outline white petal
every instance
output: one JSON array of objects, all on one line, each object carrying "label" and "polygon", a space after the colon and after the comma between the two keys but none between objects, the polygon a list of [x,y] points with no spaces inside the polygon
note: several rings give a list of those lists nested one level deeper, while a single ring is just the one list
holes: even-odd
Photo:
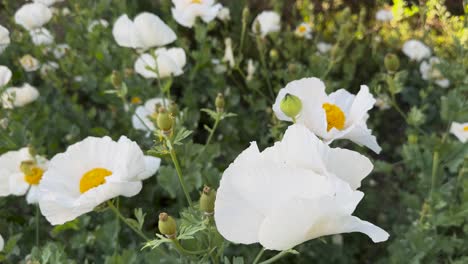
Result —
[{"label": "white petal", "polygon": [[26,197],[27,203],[30,204],[37,204],[39,200],[39,188],[36,186],[31,186],[31,187]]},{"label": "white petal", "polygon": [[138,178],[142,180],[144,180],[154,175],[158,170],[160,166],[161,160],[160,158],[149,156],[145,156],[145,160],[146,170],[141,174],[140,174]]},{"label": "white petal", "polygon": [[8,67],[1,65],[0,66],[0,87],[1,87],[7,84],[10,80],[12,76],[12,72],[11,71]]},{"label": "white petal", "polygon": [[140,56],[135,63],[134,68],[136,72],[145,78],[157,78],[158,75],[152,70],[149,69],[155,69],[156,67],[156,61],[152,55],[145,53]]},{"label": "white petal", "polygon": [[372,108],[376,101],[372,94],[369,92],[369,88],[365,85],[361,85],[360,90],[356,96],[352,105],[349,112],[349,120],[346,120],[347,123],[351,123],[351,124],[360,122],[361,121],[366,117],[368,111]]},{"label": "white petal", "polygon": [[125,13],[124,15],[120,16],[114,24],[112,32],[115,40],[117,44],[123,47],[127,47],[134,48],[142,47],[141,41],[139,39],[137,35],[137,30],[133,22],[129,18]]},{"label": "white petal", "polygon": [[0,234],[0,253],[4,248],[4,240],[2,236]]},{"label": "white petal", "polygon": [[24,27],[25,29],[30,30],[41,27],[48,22],[52,17],[52,13],[48,7],[42,4],[38,3],[30,3],[28,4],[24,4],[15,14],[15,22],[20,25]]},{"label": "white petal", "polygon": [[143,12],[136,17],[134,21],[134,25],[142,42],[145,49],[158,46],[163,46],[171,43],[177,39],[176,35],[172,29],[167,25],[157,16],[153,14],[147,12]]},{"label": "white petal", "polygon": [[377,142],[376,137],[372,135],[372,131],[365,126],[365,124],[358,124],[353,126],[347,134],[342,137],[343,138],[349,139],[358,144],[360,144],[369,148],[376,153],[379,154],[382,149],[381,148]]},{"label": "white petal", "polygon": [[24,175],[22,172],[18,172],[11,175],[10,176],[10,182],[9,180],[10,190],[11,194],[14,195],[20,196],[25,195],[27,191],[30,186],[25,180]]}]

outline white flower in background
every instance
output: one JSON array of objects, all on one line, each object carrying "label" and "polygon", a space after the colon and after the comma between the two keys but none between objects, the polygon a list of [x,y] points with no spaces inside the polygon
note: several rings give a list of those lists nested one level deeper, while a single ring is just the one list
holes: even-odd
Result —
[{"label": "white flower in background", "polygon": [[2,103],[3,107],[7,109],[11,109],[17,107],[22,107],[26,105],[35,101],[39,96],[39,91],[34,87],[27,83],[26,83],[21,87],[12,87],[8,88],[2,93],[0,98]]},{"label": "white flower in background", "polygon": [[424,44],[420,41],[416,40],[409,40],[404,43],[404,44],[402,49],[403,53],[411,59],[411,60],[420,61],[425,58],[428,58],[431,54],[431,52],[429,48]]},{"label": "white flower in background", "polygon": [[328,95],[325,92],[325,85],[319,78],[306,78],[290,82],[286,86],[280,90],[275,102],[273,109],[278,119],[286,121],[293,121],[280,108],[281,101],[288,94],[296,96],[302,101],[302,108],[297,118],[297,123],[305,125],[308,128],[316,135],[320,137],[328,144],[337,139],[348,139],[354,142],[366,146],[378,154],[381,150],[376,139],[371,133],[372,131],[367,128],[368,111],[374,106],[375,100],[367,86],[361,85],[360,90],[356,96],[343,89],[338,90]]},{"label": "white flower in background", "polygon": [[28,72],[36,71],[40,67],[40,63],[37,59],[32,56],[28,54],[20,58],[20,63],[24,70]]},{"label": "white flower in background", "polygon": [[160,158],[145,156],[137,144],[123,135],[117,142],[108,137],[99,138],[89,137],[68,147],[66,151],[55,156],[50,160],[49,167],[39,185],[39,192],[40,196],[39,205],[42,213],[49,222],[53,225],[63,224],[91,211],[100,204],[121,195],[127,197],[135,196],[141,191],[143,180],[155,174],[160,165]]},{"label": "white flower in background", "polygon": [[3,251],[4,247],[4,240],[2,236],[1,235],[0,233],[0,252]]},{"label": "white flower in background", "polygon": [[390,102],[391,102],[390,98],[386,95],[379,95],[376,99],[375,106],[379,108],[379,110],[386,110],[390,108],[391,107]]},{"label": "white flower in background", "polygon": [[351,214],[365,194],[356,190],[362,180],[371,172],[373,165],[367,158],[356,152],[338,148],[333,149],[324,144],[302,125],[292,125],[287,130],[282,141],[260,152],[255,142],[247,149],[242,152],[223,174],[217,194],[215,205],[215,221],[220,234],[228,240],[237,243],[246,244],[259,243],[268,250],[286,250],[311,239],[340,233],[361,232],[367,235],[375,242],[388,240],[389,234],[382,229]]},{"label": "white flower in background", "polygon": [[227,62],[232,69],[235,65],[235,63],[234,56],[232,46],[232,42],[231,38],[225,38],[225,51],[223,59],[223,62]]},{"label": "white flower in background", "polygon": [[66,44],[59,44],[54,48],[52,52],[53,52],[55,58],[59,59],[63,57],[70,49],[70,47],[69,45],[65,43]]},{"label": "white flower in background", "polygon": [[134,68],[136,72],[145,78],[163,78],[173,76],[178,76],[183,74],[183,68],[186,63],[186,58],[185,51],[181,48],[172,48],[168,49],[164,48],[160,48],[154,51],[154,55],[147,53],[143,54],[139,57],[135,63]]},{"label": "white flower in background", "polygon": [[319,52],[323,54],[326,53],[332,49],[333,45],[330,44],[325,42],[321,42],[317,43],[317,48]]},{"label": "white flower in background", "polygon": [[450,82],[448,79],[444,78],[441,72],[437,67],[438,64],[440,64],[440,59],[436,57],[432,57],[427,61],[425,60],[421,62],[420,67],[420,72],[422,76],[422,79],[427,80],[431,80],[439,86],[443,88],[447,88],[450,84]]},{"label": "white flower in background", "polygon": [[30,3],[22,6],[15,14],[15,22],[23,27],[28,30],[37,29],[35,28],[40,28],[44,25],[49,22],[52,17],[52,13],[46,5],[38,3]]},{"label": "white flower in background", "polygon": [[217,15],[217,18],[220,20],[225,22],[230,20],[231,18],[230,13],[230,9],[227,7],[222,7],[219,11]]},{"label": "white flower in background", "polygon": [[114,24],[112,33],[117,44],[123,47],[127,47],[136,49],[145,50],[155,47],[163,46],[167,44],[171,43],[177,39],[176,35],[172,29],[157,16],[147,12],[143,12],[135,17],[134,21],[131,21],[126,14],[120,16]]},{"label": "white flower in background", "polygon": [[[252,31],[255,33],[261,34],[262,37],[265,37],[267,34],[279,31],[281,27],[280,23],[281,19],[279,14],[273,11],[264,11],[258,15],[255,19],[252,25]],[[257,23],[259,24],[260,32],[257,32]]]},{"label": "white flower in background", "polygon": [[296,36],[308,39],[311,39],[312,37],[312,31],[311,24],[309,23],[303,22],[296,28],[294,33]]},{"label": "white flower in background", "polygon": [[375,16],[377,20],[384,22],[391,21],[393,18],[393,14],[391,10],[387,9],[382,9],[378,11],[377,11]]},{"label": "white flower in background", "polygon": [[175,6],[171,9],[174,20],[175,18],[176,22],[185,27],[191,28],[195,23],[198,16],[206,23],[208,23],[215,19],[222,7],[221,3],[216,5],[214,0],[172,0],[173,5]]},{"label": "white flower in background", "polygon": [[12,74],[11,70],[7,67],[2,65],[0,65],[0,88],[4,86],[9,83],[10,79],[11,81]]},{"label": "white flower in background", "polygon": [[454,135],[463,143],[465,143],[468,139],[468,122],[464,123],[462,123],[452,122],[450,130],[450,132]]},{"label": "white flower in background", "polygon": [[256,68],[252,59],[248,59],[247,66],[247,75],[246,79],[247,81],[251,81],[253,78],[256,71]]},{"label": "white flower in background", "polygon": [[74,79],[75,82],[83,82],[84,79],[83,76],[75,76]]},{"label": "white flower in background", "polygon": [[54,42],[54,38],[50,32],[50,31],[45,28],[37,28],[29,31],[32,41],[36,46],[43,45],[49,45],[53,43]]},{"label": "white flower in background", "polygon": [[95,28],[99,27],[99,26],[103,28],[107,28],[109,24],[107,20],[101,19],[97,19],[99,20],[93,20],[89,25],[87,29],[89,33],[95,30]]},{"label": "white flower in background", "polygon": [[7,48],[10,43],[10,38],[8,29],[0,25],[0,53],[1,55],[6,48]]},{"label": "white flower in background", "polygon": [[38,156],[33,157],[30,153],[29,148],[23,148],[19,150],[7,152],[0,156],[0,196],[5,196],[14,195],[21,196],[27,194],[26,199],[29,204],[38,203],[38,185],[45,171],[47,170],[48,162],[44,157]]},{"label": "white flower in background", "polygon": [[33,0],[33,2],[42,4],[48,6],[50,6],[54,4],[59,2],[63,2],[65,0]]},{"label": "white flower in background", "polygon": [[59,68],[59,64],[57,62],[51,61],[49,61],[41,65],[41,67],[39,71],[42,76],[47,76],[49,72],[55,71],[55,70]]},{"label": "white flower in background", "polygon": [[[145,102],[144,106],[138,106],[135,111],[135,113],[132,117],[132,124],[134,129],[146,131],[148,132],[156,130],[153,122],[150,117],[157,112],[158,108],[164,105],[164,98],[152,98]],[[170,102],[166,100],[166,104],[170,104]]]},{"label": "white flower in background", "polygon": [[214,72],[218,74],[221,74],[227,71],[227,66],[224,64],[218,59],[212,59],[211,62],[214,67]]},{"label": "white flower in background", "polygon": [[69,8],[65,7],[63,9],[62,7],[61,14],[64,16],[69,16],[67,15],[71,14],[71,12]]}]

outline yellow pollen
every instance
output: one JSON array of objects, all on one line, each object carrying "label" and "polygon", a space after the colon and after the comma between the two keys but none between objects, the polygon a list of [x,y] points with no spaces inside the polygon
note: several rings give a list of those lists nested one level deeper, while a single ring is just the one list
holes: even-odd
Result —
[{"label": "yellow pollen", "polygon": [[134,104],[138,104],[142,103],[142,101],[140,97],[135,97],[137,96],[131,98],[131,103]]},{"label": "yellow pollen", "polygon": [[463,130],[466,132],[468,132],[468,125],[466,126],[464,126]]},{"label": "yellow pollen", "polygon": [[106,169],[102,168],[94,168],[83,175],[80,181],[80,193],[84,193],[91,189],[99,186],[105,183],[106,183],[105,177],[106,177],[112,174],[112,172]]},{"label": "yellow pollen", "polygon": [[34,167],[30,169],[30,171],[26,174],[24,176],[24,180],[31,185],[38,185],[42,177],[44,172],[45,171],[38,167]]},{"label": "yellow pollen", "polygon": [[327,131],[330,131],[333,127],[339,130],[343,130],[345,123],[345,115],[341,109],[336,105],[327,103],[324,103],[323,106],[322,106],[326,113],[327,125]]},{"label": "yellow pollen", "polygon": [[194,4],[201,4],[202,2],[202,0],[192,0],[191,3]]},{"label": "yellow pollen", "polygon": [[298,31],[301,33],[305,33],[307,30],[307,28],[303,25],[302,25],[298,27]]}]

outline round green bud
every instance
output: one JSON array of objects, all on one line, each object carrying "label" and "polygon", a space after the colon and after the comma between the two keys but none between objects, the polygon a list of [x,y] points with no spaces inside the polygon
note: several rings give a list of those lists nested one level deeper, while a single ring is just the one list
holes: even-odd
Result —
[{"label": "round green bud", "polygon": [[200,210],[206,214],[211,216],[214,212],[216,196],[216,191],[207,186],[205,186],[201,195],[199,203],[200,203]]},{"label": "round green bud", "polygon": [[123,81],[122,78],[121,74],[118,71],[114,70],[113,71],[111,77],[111,81],[114,87],[116,88],[120,88],[120,85],[121,87]]},{"label": "round green bud", "polygon": [[167,111],[164,107],[160,107],[159,110],[159,112],[157,116],[157,125],[163,132],[171,131],[173,125],[173,121],[170,114]]},{"label": "round green bud", "polygon": [[408,142],[411,144],[417,144],[418,142],[418,136],[415,134],[410,134],[408,137]]},{"label": "round green bud", "polygon": [[395,72],[399,69],[400,65],[399,58],[394,54],[390,53],[386,55],[384,59],[384,64],[388,72]]},{"label": "round green bud", "polygon": [[169,238],[174,238],[176,237],[177,227],[176,221],[170,216],[166,213],[164,212],[159,214],[159,219],[158,226],[160,233],[164,235]]},{"label": "round green bud", "polygon": [[175,117],[176,116],[179,114],[179,110],[177,104],[175,102],[171,102],[169,106],[169,109],[168,109],[171,115]]},{"label": "round green bud", "polygon": [[277,50],[275,49],[271,49],[269,53],[270,58],[274,61],[277,61],[279,57],[279,54]]},{"label": "round green bud", "polygon": [[280,104],[280,108],[283,113],[287,116],[293,119],[295,119],[302,109],[302,103],[300,99],[296,96],[289,93],[285,95]]},{"label": "round green bud", "polygon": [[248,7],[247,6],[243,8],[242,15],[242,19],[243,23],[245,23],[246,24],[250,15],[250,11]]},{"label": "round green bud", "polygon": [[215,100],[215,105],[218,112],[222,112],[224,111],[225,103],[225,99],[223,94],[222,93],[218,93],[218,94]]}]

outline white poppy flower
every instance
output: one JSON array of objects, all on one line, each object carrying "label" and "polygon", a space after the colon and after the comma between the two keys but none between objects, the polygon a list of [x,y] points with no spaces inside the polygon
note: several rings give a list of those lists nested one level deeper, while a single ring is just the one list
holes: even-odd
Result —
[{"label": "white poppy flower", "polygon": [[42,4],[48,6],[50,6],[54,4],[59,2],[63,2],[65,0],[33,0],[33,2]]},{"label": "white poppy flower", "polygon": [[176,22],[185,27],[191,28],[195,23],[198,16],[206,23],[208,23],[215,19],[222,7],[222,4],[215,4],[213,0],[172,0],[173,5],[175,6],[171,9],[174,20],[175,18]]},{"label": "white poppy flower", "polygon": [[16,195],[21,196],[27,194],[26,200],[29,204],[38,203],[38,186],[44,173],[47,169],[48,161],[44,158],[39,156],[33,157],[30,153],[29,148],[23,148],[19,150],[7,152],[0,156],[0,196]]},{"label": "white poppy flower", "polygon": [[330,44],[325,42],[321,42],[317,43],[317,48],[319,52],[323,54],[326,53],[332,49],[333,45]]},{"label": "white poppy flower", "polygon": [[58,59],[62,58],[70,49],[70,47],[69,45],[65,43],[66,44],[58,44],[53,50],[54,57]]},{"label": "white poppy flower", "polygon": [[8,29],[0,25],[0,54],[3,53],[3,52],[10,43],[10,38]]},{"label": "white poppy flower", "polygon": [[310,23],[303,22],[296,28],[294,34],[299,37],[309,39],[313,38],[312,37],[312,28],[310,24]]},{"label": "white poppy flower", "polygon": [[49,22],[52,17],[52,13],[46,5],[38,3],[30,3],[22,6],[15,14],[15,22],[23,27],[28,30],[37,29],[35,28],[40,28],[44,25]]},{"label": "white poppy flower", "polygon": [[35,101],[39,96],[39,91],[34,87],[27,83],[26,83],[21,87],[11,87],[6,89],[1,95],[0,99],[3,107],[7,109],[11,109],[17,107],[22,107],[26,105]]},{"label": "white poppy flower", "polygon": [[7,67],[2,65],[0,65],[0,88],[6,85],[11,80],[12,74],[11,70]]},{"label": "white poppy flower", "polygon": [[468,139],[468,122],[464,123],[462,123],[452,122],[451,129],[450,127],[450,132],[454,135],[463,143],[465,143]]},{"label": "white poppy flower", "polygon": [[286,87],[280,90],[273,108],[277,117],[281,120],[288,121],[293,121],[281,111],[280,104],[286,94],[291,94],[297,96],[302,102],[302,109],[297,118],[297,123],[303,124],[315,134],[320,137],[328,144],[337,139],[348,139],[354,142],[366,146],[378,154],[381,150],[376,140],[375,136],[371,135],[371,130],[367,128],[366,122],[368,117],[367,112],[375,105],[375,100],[367,86],[362,85],[357,95],[353,95],[343,89],[338,90],[328,95],[325,92],[325,85],[319,78],[306,78],[288,83]]},{"label": "white poppy flower", "polygon": [[437,65],[440,64],[440,59],[436,57],[432,57],[427,61],[425,60],[421,62],[420,67],[420,72],[422,76],[422,79],[427,80],[431,80],[439,86],[443,88],[447,88],[450,84],[450,82],[448,79],[444,78],[442,74],[438,68],[437,70]]},{"label": "white poppy flower", "polygon": [[222,7],[219,11],[217,15],[217,18],[220,20],[226,22],[224,21],[229,21],[231,18],[230,13],[230,9],[227,7]]},{"label": "white poppy flower", "polygon": [[68,147],[66,151],[55,156],[50,160],[49,167],[43,176],[39,186],[39,192],[40,196],[39,205],[42,213],[49,222],[53,225],[63,224],[91,211],[100,204],[119,196],[131,197],[138,194],[142,188],[142,180],[154,175],[159,168],[160,158],[145,156],[138,145],[123,135],[117,142],[108,137],[99,138],[89,137]]},{"label": "white poppy flower", "polygon": [[[153,122],[150,117],[157,111],[157,106],[164,106],[164,98],[153,98],[145,102],[144,106],[138,106],[135,111],[135,113],[132,117],[132,124],[135,129],[150,132],[156,130]],[[166,104],[169,104],[171,102],[166,101]]]},{"label": "white poppy flower", "polygon": [[384,22],[391,21],[393,18],[393,14],[391,10],[387,9],[382,9],[378,11],[377,12],[375,16],[377,20]]},{"label": "white poppy flower", "polygon": [[94,31],[96,27],[100,26],[104,28],[107,28],[109,24],[107,20],[101,19],[97,19],[99,20],[93,20],[89,25],[87,29],[89,33],[90,32]]},{"label": "white poppy flower", "polygon": [[246,79],[247,81],[251,81],[253,78],[256,71],[256,68],[252,59],[249,59],[247,65],[247,75]]},{"label": "white poppy flower", "polygon": [[430,49],[424,44],[420,41],[416,40],[410,40],[405,42],[402,49],[403,53],[411,59],[411,60],[420,61],[425,58],[430,57],[431,53]]},{"label": "white poppy flower", "polygon": [[127,47],[142,50],[146,50],[155,47],[163,46],[176,40],[176,35],[172,29],[157,16],[147,12],[143,12],[135,17],[134,21],[131,21],[126,14],[120,16],[114,24],[112,33],[117,44],[123,47]]},{"label": "white poppy flower", "polygon": [[[258,15],[255,19],[252,25],[252,31],[255,33],[259,33],[263,37],[264,37],[268,34],[273,32],[277,32],[280,30],[281,24],[280,26],[281,19],[279,14],[273,11],[264,11]],[[257,24],[258,22],[260,28],[260,32],[257,32]]]},{"label": "white poppy flower", "polygon": [[36,46],[43,45],[49,45],[53,43],[54,42],[54,38],[50,32],[50,31],[45,28],[37,28],[29,31],[32,41]]},{"label": "white poppy flower", "polygon": [[375,243],[388,240],[389,234],[377,226],[351,215],[365,194],[356,190],[362,179],[368,175],[372,169],[372,164],[367,158],[356,152],[338,148],[333,149],[324,144],[302,125],[292,125],[287,130],[282,141],[260,153],[255,142],[247,149],[242,152],[223,174],[217,194],[215,205],[215,220],[218,230],[226,239],[235,243],[250,244],[259,242],[265,249],[278,250],[286,250],[311,239],[340,233],[359,232],[366,233]]},{"label": "white poppy flower", "polygon": [[232,69],[235,65],[235,61],[232,46],[232,42],[231,38],[225,38],[225,51],[223,59],[223,62],[228,62],[229,65]]},{"label": "white poppy flower", "polygon": [[159,48],[154,52],[154,56],[148,53],[143,54],[139,57],[135,63],[134,68],[136,72],[145,78],[163,78],[173,76],[178,76],[183,74],[183,68],[186,63],[186,58],[185,51],[181,48],[172,48],[168,49],[164,48]]},{"label": "white poppy flower", "polygon": [[24,70],[28,72],[36,71],[40,67],[40,63],[37,59],[32,56],[28,54],[20,58],[20,63]]},{"label": "white poppy flower", "polygon": [[41,75],[43,76],[47,76],[49,72],[55,71],[55,70],[59,68],[59,64],[57,62],[51,61],[49,61],[41,65],[40,72]]}]

